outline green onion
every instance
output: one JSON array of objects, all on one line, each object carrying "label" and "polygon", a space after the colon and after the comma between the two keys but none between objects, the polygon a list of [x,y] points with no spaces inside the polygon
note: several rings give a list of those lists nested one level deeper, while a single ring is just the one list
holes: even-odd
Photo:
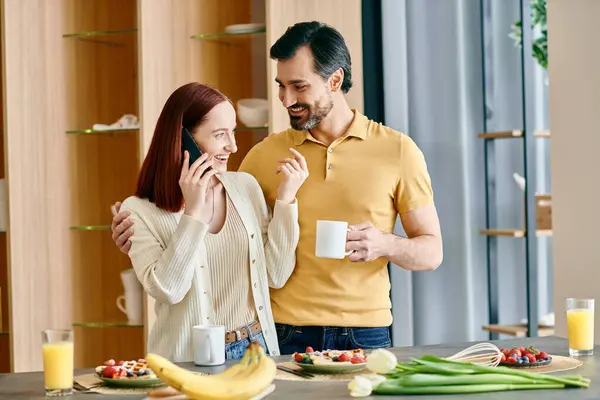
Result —
[{"label": "green onion", "polygon": [[471,373],[490,373],[505,374],[523,377],[561,384],[568,386],[588,387],[588,384],[579,380],[567,379],[563,377],[544,374],[535,373],[514,369],[507,367],[492,367],[473,364],[446,360],[443,360],[433,356],[425,356],[420,359],[414,359],[413,362],[433,368],[441,363],[446,364],[458,364],[466,370],[471,370]]},{"label": "green onion", "polygon": [[517,390],[560,389],[567,387],[589,388],[590,380],[584,377],[568,375],[557,376],[536,373],[505,367],[489,367],[471,363],[454,361],[431,356],[424,356],[409,363],[398,363],[395,370],[384,376],[388,379],[375,387],[373,393],[384,395],[439,394],[462,394]]},{"label": "green onion", "polygon": [[564,385],[548,383],[549,384],[492,384],[470,385],[456,385],[438,386],[416,387],[408,387],[396,384],[393,380],[387,380],[375,388],[374,393],[380,395],[395,395],[450,394],[465,394],[517,390],[557,389],[564,389]]},{"label": "green onion", "polygon": [[461,375],[457,376],[453,375],[423,374],[414,374],[406,377],[399,380],[403,386],[431,386],[454,385],[485,384],[527,384],[548,383],[544,381],[531,379],[518,376],[502,374],[487,374]]}]

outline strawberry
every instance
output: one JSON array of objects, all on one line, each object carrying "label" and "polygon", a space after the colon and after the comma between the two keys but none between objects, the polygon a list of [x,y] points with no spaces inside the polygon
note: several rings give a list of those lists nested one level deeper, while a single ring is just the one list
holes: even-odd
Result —
[{"label": "strawberry", "polygon": [[546,352],[542,351],[536,356],[538,360],[547,358],[548,356],[548,354]]},{"label": "strawberry", "polygon": [[525,352],[525,348],[523,346],[519,346],[519,348],[518,348],[522,354],[523,353]]},{"label": "strawberry", "polygon": [[532,354],[527,354],[527,357],[530,363],[532,363],[536,362],[536,357]]},{"label": "strawberry", "polygon": [[338,357],[338,361],[341,362],[346,362],[351,361],[350,357],[345,353],[343,353]]},{"label": "strawberry", "polygon": [[314,349],[310,346],[309,345],[306,349],[306,353],[313,353],[314,351]]},{"label": "strawberry", "polygon": [[303,357],[300,353],[295,353],[294,356],[295,361],[299,363],[302,361]]},{"label": "strawberry", "polygon": [[520,350],[521,349],[515,348],[511,350],[511,354],[516,354],[518,358],[519,357],[522,357],[522,354]]},{"label": "strawberry", "polygon": [[104,365],[110,367],[116,366],[114,365],[116,364],[114,359],[110,359],[110,360],[105,361]]},{"label": "strawberry", "polygon": [[125,363],[125,361],[121,361],[123,360],[120,361],[115,365],[119,366],[123,366]]},{"label": "strawberry", "polygon": [[506,353],[510,350],[506,348],[502,348],[499,350],[503,353]]},{"label": "strawberry", "polygon": [[109,366],[105,368],[104,368],[102,372],[102,376],[106,378],[113,378],[117,375],[117,371],[113,366]]},{"label": "strawberry", "polygon": [[356,354],[351,358],[350,362],[353,364],[359,364],[364,363],[364,359],[357,354]]},{"label": "strawberry", "polygon": [[505,361],[510,364],[518,362],[517,361],[517,359],[512,357],[510,357]]},{"label": "strawberry", "polygon": [[501,358],[500,362],[506,362],[507,358],[505,354],[503,353],[501,354]]}]

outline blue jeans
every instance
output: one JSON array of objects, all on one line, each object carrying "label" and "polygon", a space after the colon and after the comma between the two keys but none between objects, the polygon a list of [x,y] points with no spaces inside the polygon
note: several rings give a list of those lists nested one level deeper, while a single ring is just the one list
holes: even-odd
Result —
[{"label": "blue jeans", "polygon": [[387,348],[391,347],[391,342],[390,331],[388,327],[375,327],[371,328],[355,327],[351,328],[343,327],[294,326],[281,324],[276,324],[276,327],[281,354],[292,354],[295,352],[304,352],[308,346],[312,347],[315,351],[319,351],[331,349],[339,350],[364,349]]},{"label": "blue jeans", "polygon": [[262,331],[257,334],[252,334],[250,331],[250,337],[231,343],[225,345],[225,349],[226,359],[241,359],[244,355],[246,351],[247,346],[252,342],[257,341],[265,350],[267,353],[267,348]]}]

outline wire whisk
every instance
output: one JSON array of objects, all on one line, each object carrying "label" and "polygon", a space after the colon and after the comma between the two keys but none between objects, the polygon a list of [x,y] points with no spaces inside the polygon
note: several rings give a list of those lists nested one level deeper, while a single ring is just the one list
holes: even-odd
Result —
[{"label": "wire whisk", "polygon": [[479,343],[446,358],[448,360],[463,362],[467,362],[480,365],[495,367],[501,362],[502,353],[498,347],[491,343]]}]

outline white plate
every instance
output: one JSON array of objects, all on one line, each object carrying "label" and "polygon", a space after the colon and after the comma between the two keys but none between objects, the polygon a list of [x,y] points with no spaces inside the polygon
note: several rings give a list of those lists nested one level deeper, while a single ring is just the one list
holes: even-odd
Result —
[{"label": "white plate", "polygon": [[261,23],[249,23],[247,24],[238,24],[230,25],[225,28],[225,32],[230,33],[237,33],[252,32],[262,30],[266,29],[265,28],[265,24]]}]

